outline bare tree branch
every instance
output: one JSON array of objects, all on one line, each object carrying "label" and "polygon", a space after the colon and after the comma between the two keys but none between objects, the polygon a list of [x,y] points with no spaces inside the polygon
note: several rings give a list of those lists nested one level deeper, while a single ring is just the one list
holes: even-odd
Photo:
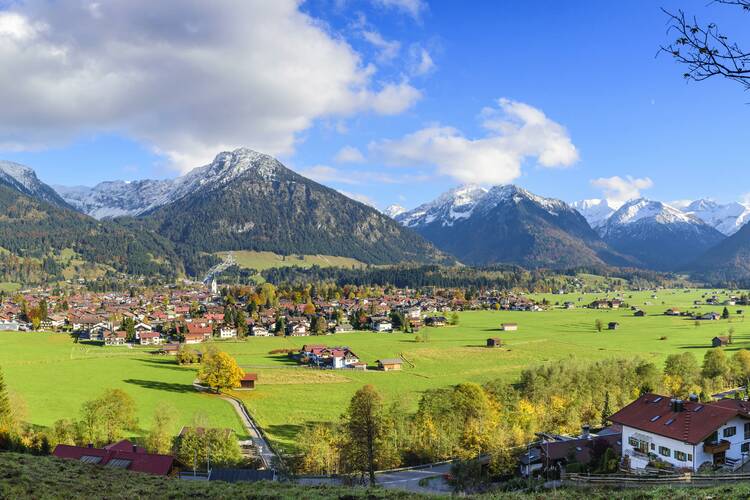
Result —
[{"label": "bare tree branch", "polygon": [[[674,13],[661,9],[669,18],[669,27],[666,33],[677,36],[673,42],[665,46],[661,46],[659,52],[669,53],[678,63],[685,65],[687,69],[683,75],[686,80],[702,81],[715,76],[721,76],[740,83],[746,90],[750,90],[750,53],[741,49],[737,42],[731,42],[728,37],[721,32],[715,23],[700,25],[696,19],[688,20],[682,9]],[[738,7],[745,11],[750,13],[750,0],[716,0],[714,2]]]}]

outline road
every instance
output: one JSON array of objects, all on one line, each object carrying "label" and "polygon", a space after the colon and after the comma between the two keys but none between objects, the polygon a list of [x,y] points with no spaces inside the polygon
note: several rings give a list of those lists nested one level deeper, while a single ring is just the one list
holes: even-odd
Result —
[{"label": "road", "polygon": [[[396,489],[425,494],[434,493],[447,493],[451,491],[450,486],[444,481],[444,476],[450,472],[451,464],[447,463],[425,468],[403,470],[392,472],[385,472],[377,473],[376,477],[378,485],[390,489]],[[421,480],[433,478],[423,486],[419,484]]]}]

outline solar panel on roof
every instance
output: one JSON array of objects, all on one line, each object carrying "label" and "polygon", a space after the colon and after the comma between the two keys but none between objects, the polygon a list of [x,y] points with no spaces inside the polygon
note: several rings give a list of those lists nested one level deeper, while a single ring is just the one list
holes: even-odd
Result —
[{"label": "solar panel on roof", "polygon": [[658,403],[656,402],[660,402],[663,399],[660,395],[660,397],[655,398],[653,402]]},{"label": "solar panel on roof", "polygon": [[111,459],[106,465],[106,467],[118,468],[127,469],[132,462],[133,461],[126,459]]},{"label": "solar panel on roof", "polygon": [[97,456],[85,455],[80,458],[81,463],[82,462],[92,464],[97,464],[101,462],[102,458],[103,457]]}]

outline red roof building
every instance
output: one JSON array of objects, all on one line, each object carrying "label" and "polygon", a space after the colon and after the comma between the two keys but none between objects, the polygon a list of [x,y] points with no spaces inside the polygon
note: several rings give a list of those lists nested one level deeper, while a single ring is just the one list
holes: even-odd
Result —
[{"label": "red roof building", "polygon": [[169,475],[174,465],[174,457],[167,455],[163,455],[147,453],[144,448],[138,447],[128,440],[124,440],[117,443],[111,444],[102,448],[71,446],[62,444],[57,446],[53,452],[53,456],[64,459],[77,460],[86,463],[99,465],[104,467],[117,468],[163,476]]}]

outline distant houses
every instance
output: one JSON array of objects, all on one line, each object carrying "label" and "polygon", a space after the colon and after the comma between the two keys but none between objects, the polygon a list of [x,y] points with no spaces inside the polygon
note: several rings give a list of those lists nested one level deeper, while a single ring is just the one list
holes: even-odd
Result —
[{"label": "distant houses", "polygon": [[712,347],[716,348],[717,347],[723,347],[729,345],[730,341],[728,336],[717,336],[712,338]]},{"label": "distant houses", "polygon": [[389,359],[385,359],[377,360],[376,363],[379,369],[383,371],[399,371],[402,369],[403,361],[401,358],[393,358]]},{"label": "distant houses", "polygon": [[502,342],[500,338],[494,337],[496,338],[488,338],[486,342],[486,346],[489,348],[493,348],[500,347],[502,346]]},{"label": "distant houses", "polygon": [[518,329],[518,324],[516,323],[502,323],[501,326],[501,330],[504,331],[517,331]]},{"label": "distant houses", "polygon": [[121,469],[163,476],[168,476],[173,470],[175,461],[173,456],[149,453],[144,449],[127,440],[116,443],[100,448],[96,448],[90,445],[85,447],[58,444],[51,455],[62,459],[73,460],[88,464],[111,468]]}]

